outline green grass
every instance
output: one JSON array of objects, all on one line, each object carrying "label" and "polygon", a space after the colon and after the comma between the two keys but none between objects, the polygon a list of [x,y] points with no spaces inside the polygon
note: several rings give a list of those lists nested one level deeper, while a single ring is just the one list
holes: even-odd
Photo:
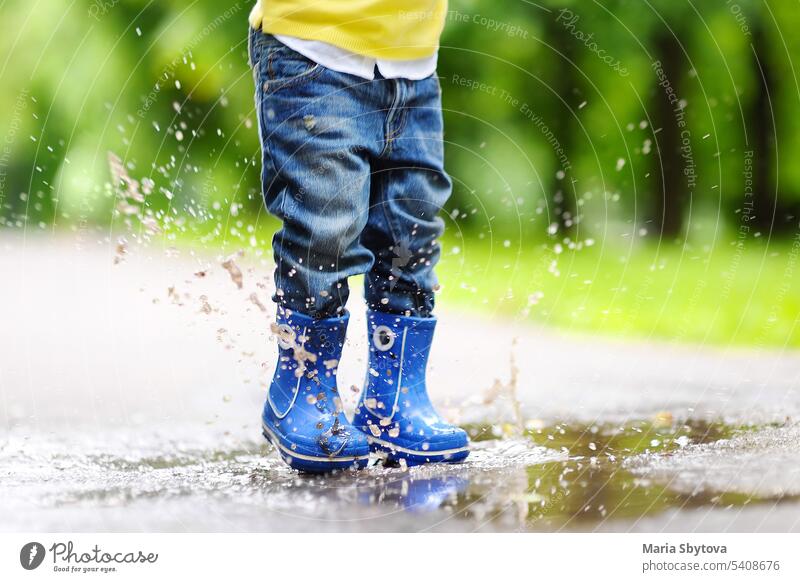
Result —
[{"label": "green grass", "polygon": [[[729,243],[698,249],[640,244],[633,248],[594,245],[555,254],[552,245],[504,243],[491,245],[481,240],[447,240],[438,272],[443,285],[440,303],[480,310],[491,316],[501,315],[571,331],[706,344],[760,347],[800,347],[800,248],[788,242],[768,245],[751,239],[741,250]],[[551,268],[554,259],[557,271]]]},{"label": "green grass", "polygon": [[[594,244],[556,254],[552,244],[481,239],[476,237],[460,240],[449,233],[442,242],[443,252],[438,272],[442,288],[437,297],[438,304],[480,313],[488,317],[501,317],[554,327],[564,331],[606,334],[612,336],[723,346],[771,347],[800,347],[800,242],[793,248],[791,241],[767,244],[750,238],[741,249],[728,242],[695,248],[672,245],[661,246],[640,242],[633,246]],[[270,218],[262,218],[251,233],[246,226],[237,228],[232,236],[228,227],[212,233],[192,227],[193,233],[179,234],[170,244],[200,246],[225,253],[248,247],[252,235],[266,257],[271,257],[269,242],[277,223]]]}]

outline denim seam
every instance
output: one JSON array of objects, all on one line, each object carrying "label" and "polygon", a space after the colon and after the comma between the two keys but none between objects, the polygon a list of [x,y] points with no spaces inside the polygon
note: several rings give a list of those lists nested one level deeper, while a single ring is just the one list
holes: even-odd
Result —
[{"label": "denim seam", "polygon": [[[259,89],[260,93],[259,114],[259,122],[262,133],[261,140],[264,151],[261,158],[265,157],[268,159],[261,162],[268,161],[273,172],[273,181],[278,180],[279,174],[270,146],[270,137],[271,133],[268,130],[264,109],[266,105],[266,101],[269,95]],[[265,185],[262,183],[262,197],[266,200],[266,192]]]},{"label": "denim seam", "polygon": [[[265,106],[265,102],[268,96],[264,91],[261,76],[261,63],[263,59],[263,50],[257,46],[257,42],[253,42],[253,38],[250,34],[247,39],[250,45],[249,57],[254,61],[252,64],[255,80],[257,107],[257,120],[259,124],[259,140],[263,148],[262,155],[262,164],[269,164],[272,170],[272,181],[278,180],[278,172],[269,144],[269,134],[266,121],[267,117],[264,110]],[[261,183],[262,198],[266,203],[267,188],[262,179]]]},{"label": "denim seam", "polygon": [[395,116],[399,110],[399,106],[401,101],[401,92],[399,83],[399,80],[391,80],[395,88],[395,92],[388,110],[386,117],[384,131],[384,146],[378,157],[384,157],[390,153],[392,148],[392,141],[396,130],[390,129]]},{"label": "denim seam", "polygon": [[405,121],[407,117],[401,108],[396,118],[398,120],[398,124],[390,133],[387,137],[387,143],[393,143],[395,139],[403,130],[405,125]]},{"label": "denim seam", "polygon": [[400,103],[397,109],[397,123],[394,130],[390,136],[393,142],[402,132],[405,128],[407,122],[408,116],[406,109],[406,103]]},{"label": "denim seam", "polygon": [[[402,227],[396,223],[394,213],[388,212],[389,202],[387,179],[382,179],[380,183],[381,203],[382,209],[389,229],[389,233],[395,245],[399,243],[397,233],[402,231]],[[387,170],[386,174],[391,173],[391,170]]]}]

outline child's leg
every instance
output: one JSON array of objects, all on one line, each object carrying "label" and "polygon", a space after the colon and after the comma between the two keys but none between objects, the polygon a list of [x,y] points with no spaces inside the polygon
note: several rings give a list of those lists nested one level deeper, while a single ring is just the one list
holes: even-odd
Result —
[{"label": "child's leg", "polygon": [[368,102],[363,86],[347,86],[354,78],[325,69],[266,35],[256,32],[251,38],[251,54],[257,81],[256,96],[263,153],[263,186],[267,209],[282,221],[282,227],[273,237],[276,292],[274,299],[280,306],[320,319],[342,315],[349,293],[347,278],[367,271],[372,263],[372,253],[360,244],[359,238],[368,217],[370,182],[369,158],[374,154],[366,144],[378,144],[382,129],[378,105]]},{"label": "child's leg", "polygon": [[429,317],[434,307],[434,292],[437,282],[434,269],[440,254],[438,240],[444,229],[444,222],[438,215],[451,193],[451,182],[444,169],[441,103],[438,79],[434,76],[420,81],[394,80],[383,83],[395,83],[400,109],[387,131],[382,156],[373,161],[369,219],[361,238],[362,244],[374,254],[375,262],[365,278],[365,298],[370,309],[392,313],[423,317]]},{"label": "child's leg", "polygon": [[279,305],[276,329],[280,354],[262,414],[262,431],[289,465],[298,469],[319,472],[367,464],[369,449],[365,436],[346,421],[335,380],[349,318],[343,308],[348,297],[347,277],[369,270],[373,255],[358,242],[368,216],[370,181],[369,157],[375,154],[361,144],[379,144],[381,135],[380,104],[374,104],[365,88],[352,84],[353,78],[320,67],[267,35],[251,31],[251,57],[256,79],[256,100],[262,146],[264,194],[268,210],[283,222],[273,239],[276,291],[274,299]]},{"label": "child's leg", "polygon": [[365,293],[370,310],[368,315],[369,353],[369,375],[353,422],[366,435],[372,449],[387,454],[390,460],[403,460],[410,465],[431,462],[457,462],[466,458],[469,452],[467,435],[463,430],[444,421],[431,404],[426,386],[426,368],[436,322],[432,314],[436,281],[433,269],[439,257],[438,238],[443,232],[443,220],[437,216],[451,191],[451,183],[443,168],[443,147],[440,93],[437,78],[419,81],[394,81],[395,99],[400,108],[393,116],[390,111],[383,153],[373,165],[370,215],[360,241],[375,254],[375,262],[366,279]]}]

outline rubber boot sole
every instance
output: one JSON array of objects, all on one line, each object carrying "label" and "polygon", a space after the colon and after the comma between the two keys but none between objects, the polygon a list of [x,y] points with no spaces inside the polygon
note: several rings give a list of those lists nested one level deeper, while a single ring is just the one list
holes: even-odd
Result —
[{"label": "rubber boot sole", "polygon": [[354,468],[361,469],[367,466],[369,455],[365,455],[342,457],[324,457],[301,454],[284,446],[273,432],[262,424],[262,434],[268,442],[276,448],[283,459],[290,467],[299,471],[311,473],[326,473]]},{"label": "rubber boot sole", "polygon": [[415,466],[430,463],[458,463],[464,461],[469,454],[469,445],[457,448],[439,451],[419,451],[400,446],[368,435],[367,436],[371,451],[378,453],[385,457],[387,464],[398,464],[401,459],[405,460],[407,466]]}]

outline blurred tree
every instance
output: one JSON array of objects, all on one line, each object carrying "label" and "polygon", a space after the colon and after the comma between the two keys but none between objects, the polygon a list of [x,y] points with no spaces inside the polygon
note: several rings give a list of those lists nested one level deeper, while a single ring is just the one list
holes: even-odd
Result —
[{"label": "blurred tree", "polygon": [[[573,159],[578,157],[577,143],[583,138],[577,118],[579,107],[585,100],[581,70],[582,61],[576,47],[576,40],[568,27],[571,11],[566,9],[559,15],[564,3],[559,6],[550,4],[553,12],[543,18],[543,41],[547,46],[546,54],[551,63],[548,71],[549,89],[541,98],[550,113],[548,123],[567,159]],[[578,205],[578,194],[575,188],[576,177],[571,163],[567,168],[560,162],[555,172],[551,172],[547,185],[548,203],[562,231],[566,233],[574,232],[576,224],[580,221]]]},{"label": "blurred tree", "polygon": [[[800,54],[800,14],[791,3],[763,0],[705,3],[689,0],[550,0],[497,3],[485,0],[452,0],[438,66],[445,101],[447,162],[457,184],[448,212],[468,236],[493,236],[502,243],[511,233],[543,239],[554,220],[561,236],[576,238],[574,222],[581,219],[581,235],[609,230],[629,234],[645,221],[669,238],[685,230],[689,209],[719,217],[738,228],[742,207],[742,149],[753,148],[757,229],[767,231],[774,213],[780,230],[795,224],[800,202],[800,120],[800,88],[794,62]],[[51,0],[48,10],[60,16],[55,21],[35,17],[36,5],[20,0],[6,0],[0,8],[4,24],[16,33],[0,37],[5,60],[0,67],[0,126],[7,137],[0,160],[0,224],[20,228],[28,224],[73,228],[78,224],[109,224],[115,204],[108,164],[108,152],[118,155],[132,176],[157,183],[145,206],[172,228],[210,229],[247,238],[242,214],[260,215],[259,153],[251,76],[246,64],[246,15],[251,2],[114,0]],[[683,140],[688,135],[697,183],[690,189]],[[678,110],[662,83],[664,78],[685,108]],[[555,149],[550,133],[569,159],[567,172]],[[663,79],[659,79],[652,62],[660,60]],[[579,19],[559,18],[566,9]],[[626,68],[622,76],[609,59]]]},{"label": "blurred tree", "polygon": [[655,163],[651,170],[656,178],[650,196],[650,213],[661,235],[666,238],[674,238],[681,232],[688,194],[682,151],[682,129],[679,120],[685,119],[685,101],[681,98],[686,67],[680,42],[672,30],[662,28],[656,35],[652,45],[654,65],[657,69],[657,84],[652,93],[651,112],[657,155],[652,158]]},{"label": "blurred tree", "polygon": [[[786,115],[787,110],[796,110],[799,95],[791,90],[797,88],[794,65],[785,50],[785,39],[767,2],[744,12],[751,33],[750,60],[755,87],[748,102],[747,119],[748,130],[752,138],[753,162],[752,214],[751,227],[758,232],[778,234],[790,234],[800,210],[800,188],[795,180],[780,171],[782,164],[794,166],[796,136],[791,135],[798,125],[790,120],[795,117]],[[786,15],[796,21],[797,15]]]},{"label": "blurred tree", "polygon": [[747,116],[752,137],[753,161],[752,225],[765,231],[770,231],[777,212],[777,180],[774,164],[777,160],[775,149],[776,143],[775,136],[777,129],[774,122],[774,110],[773,99],[776,94],[775,77],[768,48],[768,34],[765,29],[768,25],[761,14],[752,12],[752,46],[751,59],[756,86],[754,97],[750,100]]}]

